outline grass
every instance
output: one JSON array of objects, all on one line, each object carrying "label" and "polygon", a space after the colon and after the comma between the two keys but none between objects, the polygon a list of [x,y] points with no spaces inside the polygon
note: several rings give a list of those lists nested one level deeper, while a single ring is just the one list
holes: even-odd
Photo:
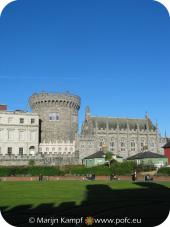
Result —
[{"label": "grass", "polygon": [[[34,206],[38,205],[42,203],[55,203],[56,206],[63,202],[70,201],[74,201],[78,204],[85,199],[86,193],[86,185],[102,184],[106,182],[102,181],[95,181],[97,182],[91,181],[56,181],[54,182],[0,182],[0,202],[1,206],[8,206],[8,209],[17,205],[31,204]],[[110,187],[114,189],[135,188],[139,188],[139,186],[135,185],[130,182],[107,182],[107,184]]]},{"label": "grass", "polygon": [[[26,217],[24,216],[31,213],[42,214],[61,214],[70,215],[68,214],[77,215],[88,215],[89,213],[93,215],[101,215],[101,213],[107,216],[113,215],[113,213],[121,214],[122,212],[126,214],[136,213],[137,216],[146,211],[144,217],[153,211],[152,218],[155,214],[157,216],[152,219],[156,221],[159,216],[161,220],[166,214],[166,209],[168,212],[170,201],[170,182],[155,183],[143,183],[145,182],[134,183],[127,181],[117,181],[113,182],[109,181],[49,181],[44,182],[0,182],[0,206],[4,213],[6,213],[8,217],[13,217],[13,222],[16,216],[20,221]],[[158,223],[154,223],[153,226],[157,224]],[[16,225],[16,223],[11,222]]]},{"label": "grass", "polygon": [[[104,184],[113,189],[121,189],[119,190],[128,189],[138,189],[144,187],[127,181],[120,181],[115,182],[105,181],[55,181],[53,182],[0,182],[0,205],[10,208],[14,207],[18,205],[31,204],[35,207],[36,206],[43,203],[53,203],[57,206],[63,202],[70,201],[74,201],[78,205],[85,199],[86,195],[86,185],[99,185]],[[170,187],[170,183],[166,182],[161,184]]]}]

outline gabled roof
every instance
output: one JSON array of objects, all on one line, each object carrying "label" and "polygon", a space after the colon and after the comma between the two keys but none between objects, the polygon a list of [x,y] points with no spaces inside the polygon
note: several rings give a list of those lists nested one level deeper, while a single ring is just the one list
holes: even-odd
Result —
[{"label": "gabled roof", "polygon": [[170,148],[170,141],[166,143],[163,147],[164,148]]},{"label": "gabled roof", "polygon": [[150,119],[146,118],[142,119],[119,118],[107,117],[100,117],[90,116],[89,120],[92,122],[92,126],[95,127],[97,123],[98,128],[102,128],[104,129],[106,128],[106,124],[108,124],[109,129],[114,128],[116,128],[118,125],[121,130],[121,128],[125,129],[129,126],[130,129],[137,129],[138,125],[140,129],[147,129],[147,126],[150,129],[156,130],[156,126],[154,125],[153,124]]},{"label": "gabled roof", "polygon": [[105,154],[103,151],[99,151],[95,153],[84,158],[85,159],[89,159],[100,158],[104,158]]},{"label": "gabled roof", "polygon": [[116,155],[116,158],[124,158],[122,156],[118,155]]},{"label": "gabled roof", "polygon": [[141,159],[148,158],[166,158],[166,156],[155,153],[148,151],[144,152],[141,152],[126,159],[129,160]]}]

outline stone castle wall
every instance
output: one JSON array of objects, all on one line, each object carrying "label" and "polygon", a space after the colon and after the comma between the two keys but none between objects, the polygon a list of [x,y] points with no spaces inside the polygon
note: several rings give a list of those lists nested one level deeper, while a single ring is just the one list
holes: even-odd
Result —
[{"label": "stone castle wall", "polygon": [[0,166],[25,166],[29,165],[29,161],[31,160],[35,160],[35,165],[41,166],[39,165],[46,166],[52,166],[57,165],[55,166],[72,165],[70,164],[75,165],[79,164],[79,154],[77,151],[73,153],[68,155],[69,154],[55,155],[40,155],[30,156],[32,155],[26,156],[28,155],[20,156],[8,156],[8,155],[0,157]]},{"label": "stone castle wall", "polygon": [[30,98],[29,103],[33,111],[34,112],[38,113],[38,114],[40,118],[40,125],[41,141],[39,142],[50,143],[50,142],[54,143],[57,141],[64,141],[69,140],[71,141],[75,139],[75,134],[77,133],[78,129],[78,113],[80,106],[80,97],[78,96],[73,95],[69,93],[40,93],[38,94],[33,94]]}]

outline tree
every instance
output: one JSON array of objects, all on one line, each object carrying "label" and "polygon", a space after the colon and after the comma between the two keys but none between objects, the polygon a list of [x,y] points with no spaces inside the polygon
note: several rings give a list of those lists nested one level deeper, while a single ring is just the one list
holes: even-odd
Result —
[{"label": "tree", "polygon": [[105,160],[108,161],[109,165],[110,168],[110,163],[112,159],[113,154],[109,151],[107,151],[105,155]]}]

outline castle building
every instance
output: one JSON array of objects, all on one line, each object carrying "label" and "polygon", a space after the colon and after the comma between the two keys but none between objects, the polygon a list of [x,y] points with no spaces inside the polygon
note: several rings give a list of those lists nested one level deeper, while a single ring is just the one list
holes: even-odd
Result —
[{"label": "castle building", "polygon": [[47,93],[43,92],[38,94],[33,94],[30,98],[29,102],[33,112],[38,114],[40,119],[40,139],[39,152],[46,155],[58,155],[62,156],[67,155],[72,155],[75,151],[76,136],[78,131],[78,112],[80,108],[80,97],[69,93],[70,92],[62,93]]},{"label": "castle building", "polygon": [[[42,164],[55,165],[75,164],[82,163],[83,158],[93,154],[99,151],[109,151],[116,155],[121,156],[125,158],[147,150],[158,153],[163,153],[162,147],[166,142],[166,140],[160,136],[157,124],[154,125],[147,114],[143,119],[118,118],[108,117],[102,117],[92,116],[89,107],[86,108],[85,118],[81,128],[80,135],[78,132],[78,114],[80,107],[81,101],[80,97],[68,92],[64,93],[49,93],[43,92],[33,94],[29,100],[30,107],[32,108],[32,113],[21,111],[7,111],[6,105],[0,105],[0,163],[3,159],[2,156],[14,157],[16,158],[26,156],[24,164],[33,156]],[[24,163],[20,162],[20,166]]]},{"label": "castle building", "polygon": [[35,155],[38,153],[39,137],[39,117],[37,113],[31,113],[20,111],[16,111],[10,112],[3,108],[1,108],[0,113],[0,156],[10,156],[10,157],[14,156],[31,155]]},{"label": "castle building", "polygon": [[81,159],[98,151],[103,149],[105,146],[105,149],[117,155],[119,155],[125,158],[146,150],[152,151],[154,152],[161,153],[161,138],[159,133],[158,126],[153,124],[148,115],[148,114],[142,119],[117,118],[109,117],[101,117],[91,116],[90,109],[88,106],[86,109],[85,119],[82,125],[81,134],[79,140],[79,150]]}]

